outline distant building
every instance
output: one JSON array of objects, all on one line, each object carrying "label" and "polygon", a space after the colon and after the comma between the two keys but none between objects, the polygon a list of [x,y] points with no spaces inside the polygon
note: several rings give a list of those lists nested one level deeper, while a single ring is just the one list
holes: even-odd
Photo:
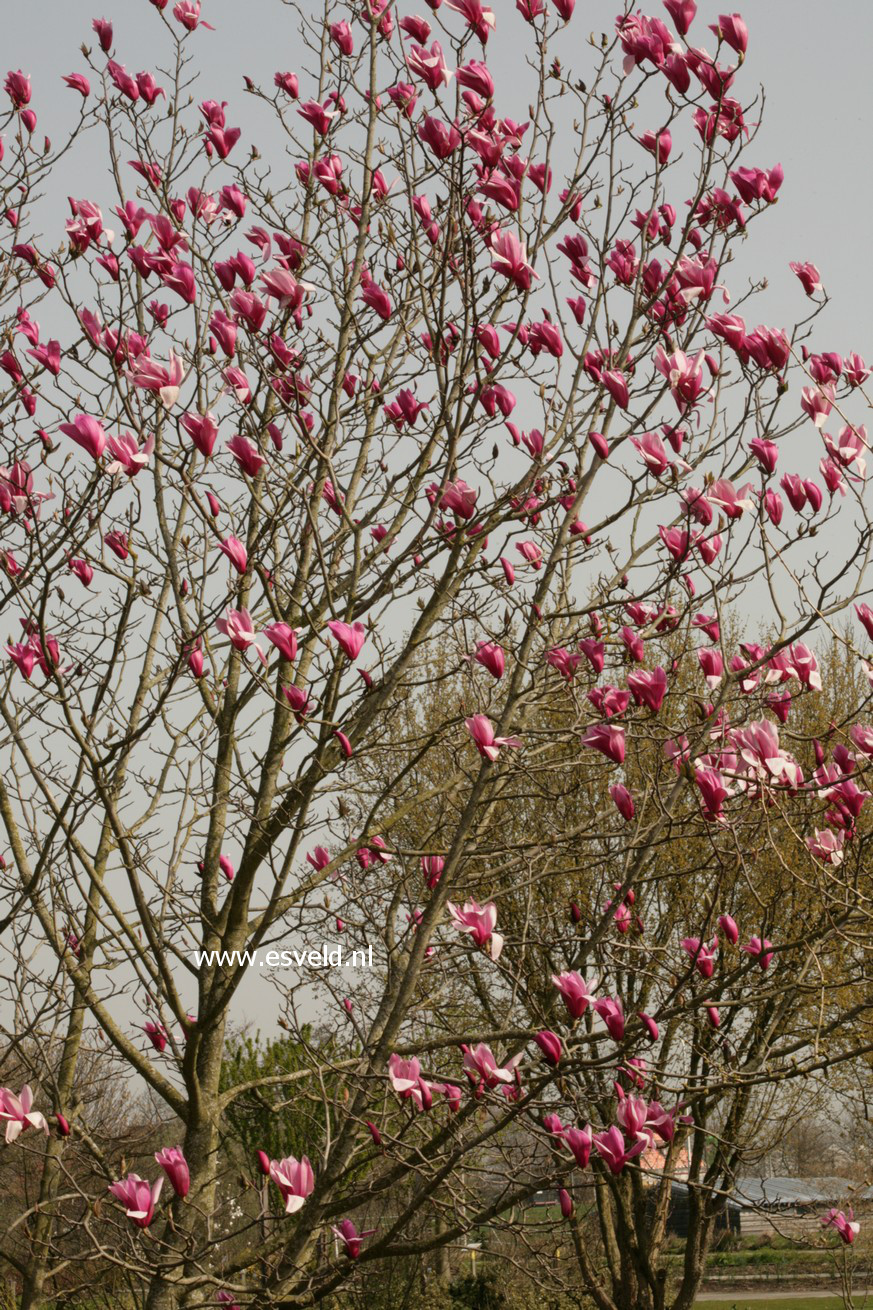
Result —
[{"label": "distant building", "polygon": [[743,1179],[737,1182],[733,1196],[740,1212],[740,1230],[743,1235],[769,1235],[775,1232],[790,1237],[809,1234],[819,1229],[821,1220],[830,1208],[844,1209],[865,1196],[853,1191],[852,1182],[839,1177],[821,1177],[806,1179],[778,1176],[773,1178]]},{"label": "distant building", "polygon": [[[667,1234],[683,1238],[688,1236],[690,1220],[689,1187],[687,1183],[675,1180],[670,1183],[670,1197],[667,1219]],[[740,1234],[740,1207],[732,1200],[727,1198],[721,1211],[716,1215],[715,1224],[716,1243],[722,1234],[729,1232],[736,1235]],[[654,1218],[656,1199],[653,1193],[648,1199],[649,1214]]]}]

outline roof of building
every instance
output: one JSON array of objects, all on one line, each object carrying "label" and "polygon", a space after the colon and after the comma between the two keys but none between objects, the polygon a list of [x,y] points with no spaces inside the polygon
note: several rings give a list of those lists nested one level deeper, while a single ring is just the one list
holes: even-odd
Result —
[{"label": "roof of building", "polygon": [[768,1178],[746,1178],[738,1181],[733,1196],[740,1206],[752,1207],[823,1205],[846,1198],[852,1191],[853,1184],[844,1178],[829,1176],[805,1179],[782,1176]]}]

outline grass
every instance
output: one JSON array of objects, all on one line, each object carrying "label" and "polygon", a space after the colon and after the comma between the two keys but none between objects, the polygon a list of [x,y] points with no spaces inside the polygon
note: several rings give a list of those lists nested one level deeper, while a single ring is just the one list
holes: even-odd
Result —
[{"label": "grass", "polygon": [[733,1268],[753,1268],[764,1265],[828,1268],[832,1266],[832,1253],[828,1251],[787,1248],[759,1247],[759,1248],[731,1251],[714,1251],[709,1257],[708,1270],[715,1271]]},{"label": "grass", "polygon": [[780,1306],[784,1310],[843,1310],[844,1303],[840,1297],[799,1297],[795,1294],[787,1293],[784,1298],[748,1299],[744,1294],[736,1294],[726,1299],[700,1301],[696,1302],[696,1310],[779,1310]]},{"label": "grass", "polygon": [[695,1310],[781,1310],[810,1310],[843,1310],[844,1302],[840,1297],[805,1297],[790,1293],[781,1298],[751,1299],[740,1293],[726,1299],[698,1301]]}]

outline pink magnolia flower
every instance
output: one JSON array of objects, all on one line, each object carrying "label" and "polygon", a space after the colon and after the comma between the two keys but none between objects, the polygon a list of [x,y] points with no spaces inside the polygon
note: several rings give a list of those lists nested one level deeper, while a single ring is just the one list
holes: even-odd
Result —
[{"label": "pink magnolia flower", "polygon": [[572,1153],[579,1168],[583,1170],[588,1166],[593,1140],[592,1125],[588,1124],[584,1129],[572,1128],[567,1128],[562,1131],[561,1135]]},{"label": "pink magnolia flower", "polygon": [[245,547],[239,539],[232,535],[219,544],[219,548],[227,557],[240,575],[245,575],[247,564],[247,552]]},{"label": "pink magnolia flower", "polygon": [[444,871],[445,861],[443,857],[436,855],[421,856],[420,863],[427,887],[432,890],[436,887]]},{"label": "pink magnolia flower", "polygon": [[834,397],[834,389],[832,385],[820,386],[804,388],[801,394],[801,408],[812,420],[817,428],[822,429],[832,409]]},{"label": "pink magnolia flower", "polygon": [[777,726],[764,719],[750,723],[743,729],[736,729],[731,733],[733,744],[739,748],[742,760],[750,765],[755,775],[766,781],[783,780],[794,787],[802,778],[798,764],[779,746]]},{"label": "pink magnolia flower", "polygon": [[557,1067],[563,1054],[563,1049],[560,1037],[555,1033],[549,1030],[543,1030],[536,1033],[533,1040],[541,1051],[546,1062],[553,1067]]},{"label": "pink magnolia flower", "polygon": [[505,669],[505,655],[503,649],[498,645],[484,640],[477,641],[477,650],[473,658],[478,663],[482,665],[498,681],[503,676]]},{"label": "pink magnolia flower", "polygon": [[166,1030],[163,1025],[158,1025],[151,1021],[147,1021],[144,1026],[143,1030],[149,1039],[154,1049],[160,1053],[166,1048],[168,1038]]},{"label": "pink magnolia flower", "polygon": [[620,1126],[629,1137],[637,1140],[642,1134],[650,1143],[651,1139],[650,1134],[644,1134],[643,1130],[646,1124],[649,1108],[644,1098],[633,1096],[626,1096],[622,1088],[618,1088],[620,1099],[616,1114]]},{"label": "pink magnolia flower", "polygon": [[638,1012],[637,1016],[642,1023],[651,1041],[656,1042],[659,1038],[659,1029],[657,1024],[653,1018],[644,1012]]},{"label": "pink magnolia flower", "polygon": [[176,19],[187,31],[192,32],[200,25],[209,30],[215,30],[211,25],[200,19],[201,0],[179,0],[172,10],[173,15]]},{"label": "pink magnolia flower", "polygon": [[739,933],[737,925],[735,921],[731,915],[724,913],[718,917],[718,925],[729,942],[733,945],[738,944]]},{"label": "pink magnolia flower", "polygon": [[301,308],[307,293],[316,290],[311,284],[297,280],[288,269],[278,268],[259,274],[267,296],[277,300],[281,309],[290,309],[293,313]]},{"label": "pink magnolia flower", "polygon": [[871,371],[861,356],[854,352],[847,357],[844,363],[843,377],[850,387],[854,388],[862,385],[870,375]]},{"label": "pink magnolia flower", "polygon": [[575,1021],[582,1017],[588,1007],[594,1000],[594,994],[600,981],[596,978],[584,979],[577,971],[567,971],[560,974],[551,976],[552,983],[559,991],[571,1018]]},{"label": "pink magnolia flower", "polygon": [[282,686],[282,691],[290,707],[297,717],[299,722],[314,708],[314,702],[309,699],[308,692],[303,688],[294,685]]},{"label": "pink magnolia flower", "polygon": [[668,469],[673,466],[660,435],[654,432],[649,432],[640,437],[631,437],[631,442],[638,451],[648,471],[658,478]]},{"label": "pink magnolia flower", "polygon": [[192,644],[183,650],[188,667],[193,674],[198,679],[203,676],[204,668],[204,656],[201,648],[202,642],[201,638],[197,638]]},{"label": "pink magnolia flower", "polygon": [[346,1256],[352,1260],[359,1259],[363,1239],[374,1234],[376,1230],[366,1230],[359,1233],[352,1221],[348,1219],[343,1219],[338,1226],[332,1224],[332,1230],[336,1237],[344,1243]]},{"label": "pink magnolia flower", "polygon": [[484,947],[490,941],[490,955],[493,960],[497,960],[502,950],[504,940],[502,936],[494,931],[497,917],[497,907],[493,901],[481,906],[472,898],[460,908],[451,901],[446,904],[454,925],[460,932],[470,935],[477,946]]},{"label": "pink magnolia flower", "polygon": [[157,85],[153,75],[148,72],[139,72],[136,77],[137,86],[142,100],[149,106],[155,104],[156,100],[161,97],[167,98],[165,90]]},{"label": "pink magnolia flower", "polygon": [[508,585],[513,586],[515,579],[515,572],[514,567],[510,561],[503,556],[501,556],[499,561],[503,570],[506,581]]},{"label": "pink magnolia flower", "polygon": [[554,647],[546,653],[546,662],[558,672],[570,684],[573,680],[582,657],[578,654],[569,652],[565,647]]},{"label": "pink magnolia flower", "polygon": [[833,1226],[844,1243],[848,1245],[852,1244],[860,1231],[860,1224],[854,1220],[853,1210],[850,1208],[847,1213],[832,1208],[821,1221],[824,1227]]},{"label": "pink magnolia flower", "polygon": [[623,372],[619,370],[610,369],[601,371],[600,381],[620,408],[625,409],[629,406],[629,391],[627,381]]},{"label": "pink magnolia flower", "polygon": [[629,823],[634,817],[635,809],[633,797],[627,787],[622,784],[617,784],[610,787],[610,796],[623,818]]},{"label": "pink magnolia flower", "polygon": [[362,289],[361,298],[367,306],[373,309],[382,320],[388,322],[393,312],[393,304],[387,293],[373,281],[369,281]]},{"label": "pink magnolia flower", "polygon": [[[474,92],[483,99],[487,101],[493,98],[495,89],[493,78],[486,64],[477,60],[473,60],[457,69],[456,76],[458,83],[465,88]],[[496,353],[500,354],[499,348]]]},{"label": "pink magnolia flower", "polygon": [[60,431],[68,436],[84,449],[97,461],[102,455],[107,445],[107,438],[102,425],[97,419],[80,413],[71,423],[60,424]]},{"label": "pink magnolia flower", "polygon": [[718,940],[715,936],[709,946],[696,937],[688,937],[681,940],[681,946],[689,956],[702,977],[708,979],[713,976],[716,953],[718,946]]},{"label": "pink magnolia flower", "polygon": [[463,1065],[465,1073],[472,1083],[481,1090],[482,1086],[492,1089],[501,1084],[511,1084],[516,1078],[515,1070],[522,1058],[521,1054],[514,1056],[503,1066],[499,1066],[489,1046],[481,1043],[471,1049],[467,1045],[462,1046],[464,1056]]},{"label": "pink magnolia flower", "polygon": [[795,643],[790,649],[790,657],[793,673],[803,685],[810,687],[815,690],[822,690],[822,682],[817,660],[813,652],[803,643]]},{"label": "pink magnolia flower", "polygon": [[211,411],[207,411],[203,416],[192,413],[185,414],[180,421],[181,425],[190,436],[196,448],[207,458],[211,456],[213,452],[218,431],[218,423]]},{"label": "pink magnolia flower", "polygon": [[299,80],[296,74],[289,72],[276,72],[274,75],[274,83],[279,89],[284,91],[290,98],[295,99],[299,98]]},{"label": "pink magnolia flower", "polygon": [[754,935],[741,949],[755,959],[762,970],[767,971],[773,958],[772,943],[768,940]]},{"label": "pink magnolia flower", "polygon": [[492,9],[482,4],[481,0],[445,0],[446,7],[460,14],[465,18],[467,25],[479,38],[483,45],[487,42],[489,32],[495,28],[495,18]]},{"label": "pink magnolia flower", "polygon": [[[470,487],[461,478],[447,484],[439,503],[440,509],[449,510],[460,518],[466,521],[474,517],[476,511],[477,491]],[[434,497],[439,493],[439,485],[434,483],[428,489],[428,493],[433,493]]]},{"label": "pink magnolia flower", "polygon": [[696,0],[663,0],[664,5],[673,20],[678,32],[682,36],[686,35],[697,12],[697,5]]},{"label": "pink magnolia flower", "polygon": [[625,1030],[625,1018],[621,1000],[604,997],[593,1002],[593,1009],[603,1021],[611,1037],[618,1042],[623,1039]]},{"label": "pink magnolia flower", "polygon": [[322,870],[329,865],[331,858],[329,852],[324,846],[318,845],[313,851],[307,854],[306,859],[317,872]]},{"label": "pink magnolia flower", "polygon": [[366,1121],[367,1126],[374,1144],[378,1147],[382,1147],[382,1137],[380,1132],[376,1125],[371,1121]]},{"label": "pink magnolia flower", "polygon": [[422,46],[427,40],[431,31],[431,26],[426,20],[418,16],[408,16],[401,19],[398,25],[401,30]]},{"label": "pink magnolia flower", "polygon": [[866,475],[866,452],[870,449],[867,438],[866,426],[854,427],[846,424],[840,431],[836,439],[827,433],[823,434],[824,443],[834,462],[843,468],[848,469],[854,465],[858,476],[863,479]]},{"label": "pink magnolia flower", "polygon": [[613,1125],[606,1131],[594,1135],[593,1142],[595,1148],[613,1175],[620,1175],[626,1164],[642,1153],[648,1143],[648,1138],[644,1137],[628,1148],[622,1133],[618,1127]]},{"label": "pink magnolia flower", "polygon": [[330,25],[330,32],[331,38],[340,50],[342,54],[349,56],[353,53],[354,45],[351,29],[347,21],[341,21]]},{"label": "pink magnolia flower", "polygon": [[60,343],[55,340],[50,340],[43,345],[38,345],[26,352],[44,368],[56,377],[60,374],[61,362],[61,354]]},{"label": "pink magnolia flower", "polygon": [[154,436],[149,436],[141,447],[131,432],[125,430],[117,437],[109,437],[107,443],[110,451],[115,458],[106,468],[107,473],[123,473],[132,478],[146,466],[155,446]]},{"label": "pink magnolia flower", "polygon": [[339,111],[335,108],[329,107],[327,100],[323,105],[313,100],[304,103],[298,110],[298,114],[311,124],[318,135],[325,136],[330,129],[333,120]]},{"label": "pink magnolia flower", "polygon": [[229,607],[224,618],[216,620],[216,629],[228,637],[235,649],[245,652],[249,647],[254,646],[263,662],[265,658],[260,648],[254,628],[252,616],[247,609],[236,610]]},{"label": "pink magnolia flower", "polygon": [[835,867],[842,863],[844,856],[844,846],[846,834],[842,831],[835,831],[831,829],[820,831],[816,828],[813,836],[805,838],[809,852],[824,863]]},{"label": "pink magnolia flower", "polygon": [[6,1122],[5,1140],[7,1144],[14,1142],[23,1132],[30,1128],[42,1130],[48,1135],[49,1129],[45,1116],[41,1112],[32,1110],[33,1094],[29,1085],[24,1085],[18,1096],[6,1087],[0,1088],[0,1122]]},{"label": "pink magnolia flower", "polygon": [[702,365],[704,354],[702,349],[692,361],[681,350],[677,350],[669,357],[660,345],[655,352],[654,360],[656,368],[667,380],[674,400],[681,415],[696,404],[704,388]]},{"label": "pink magnolia flower", "polygon": [[297,1212],[314,1189],[314,1173],[309,1160],[305,1155],[298,1161],[296,1157],[290,1156],[279,1161],[270,1160],[269,1176],[279,1189],[285,1204],[285,1214],[292,1214]]},{"label": "pink magnolia flower", "polygon": [[227,442],[226,446],[234,458],[242,473],[251,478],[255,478],[260,470],[267,462],[265,458],[254,444],[241,434],[237,434]]},{"label": "pink magnolia flower", "polygon": [[401,1100],[411,1100],[416,1110],[430,1110],[432,1103],[432,1095],[434,1087],[421,1076],[420,1063],[416,1057],[405,1060],[393,1052],[389,1058],[389,1081]]},{"label": "pink magnolia flower", "polygon": [[68,566],[71,572],[75,574],[82,582],[85,586],[89,586],[93,578],[93,568],[88,564],[86,560],[76,558],[70,560]]},{"label": "pink magnolia flower", "polygon": [[30,77],[25,75],[20,70],[8,72],[4,85],[4,89],[12,102],[14,109],[21,109],[30,102],[32,91]]},{"label": "pink magnolia flower", "polygon": [[129,554],[130,543],[126,534],[119,530],[113,530],[104,534],[103,540],[106,545],[119,559],[124,560],[128,558]]},{"label": "pink magnolia flower", "polygon": [[417,1058],[413,1057],[407,1061],[394,1052],[389,1057],[388,1067],[389,1071],[389,1077],[393,1090],[399,1094],[404,1099],[410,1095],[411,1091],[419,1082],[421,1075],[420,1064]]},{"label": "pink magnolia flower", "polygon": [[186,371],[181,360],[171,350],[168,365],[162,365],[146,354],[140,354],[126,374],[134,386],[157,393],[163,405],[170,409],[177,401],[181,385]]},{"label": "pink magnolia flower", "polygon": [[493,256],[492,269],[501,273],[522,290],[528,291],[531,287],[532,279],[539,276],[528,262],[526,247],[513,233],[499,229],[492,234],[490,243]]},{"label": "pink magnolia flower", "polygon": [[627,675],[627,685],[637,705],[644,705],[654,713],[658,713],[662,707],[667,689],[666,671],[659,666],[653,671],[641,670],[635,671]]},{"label": "pink magnolia flower", "polygon": [[508,737],[495,737],[493,726],[487,716],[479,714],[465,720],[465,725],[475,744],[477,749],[482,757],[492,762],[496,761],[501,747],[519,748],[523,745],[520,738],[514,736]]},{"label": "pink magnolia flower", "polygon": [[114,1182],[108,1189],[111,1193],[125,1208],[127,1215],[138,1227],[145,1228],[149,1226],[153,1218],[155,1209],[164,1181],[164,1177],[159,1177],[154,1184],[150,1184],[135,1173],[130,1173],[125,1179]]},{"label": "pink magnolia flower", "polygon": [[440,42],[434,42],[430,50],[414,44],[407,52],[407,64],[411,73],[424,81],[431,91],[438,92],[442,86],[450,84],[453,74],[446,64]]},{"label": "pink magnolia flower", "polygon": [[745,22],[738,13],[728,15],[720,15],[717,24],[710,27],[719,39],[724,41],[736,51],[742,60],[747,50],[748,44],[748,30]]},{"label": "pink magnolia flower", "polygon": [[533,541],[523,541],[516,544],[516,549],[528,563],[530,563],[535,570],[539,570],[542,566],[542,552],[540,547]]},{"label": "pink magnolia flower", "polygon": [[811,263],[803,263],[791,262],[789,266],[798,278],[806,294],[811,297],[817,292],[823,292],[823,286],[820,273],[816,266]]},{"label": "pink magnolia flower", "polygon": [[196,298],[197,288],[193,268],[184,262],[174,262],[167,271],[160,274],[163,285],[178,295],[187,304],[193,304]]},{"label": "pink magnolia flower", "polygon": [[675,1135],[675,1119],[676,1111],[666,1111],[658,1101],[652,1101],[647,1105],[645,1122],[642,1130],[650,1137],[652,1131],[665,1142],[671,1142]]},{"label": "pink magnolia flower", "polygon": [[264,634],[279,651],[282,657],[289,661],[295,660],[297,655],[297,630],[282,622],[277,622],[264,629]]},{"label": "pink magnolia flower", "polygon": [[749,442],[749,449],[754,454],[765,471],[772,474],[775,470],[778,460],[779,448],[774,442],[756,438]]},{"label": "pink magnolia flower", "polygon": [[658,164],[663,165],[668,161],[672,148],[672,137],[669,129],[659,133],[648,131],[644,132],[639,139],[641,145],[655,156]]},{"label": "pink magnolia flower", "polygon": [[623,727],[613,724],[608,723],[590,726],[581,740],[582,745],[598,751],[617,764],[623,764],[625,757],[625,731]]},{"label": "pink magnolia flower", "polygon": [[760,368],[778,371],[786,367],[790,356],[790,347],[787,336],[783,330],[760,326],[752,333],[747,335],[744,340],[744,349]]},{"label": "pink magnolia flower", "polygon": [[188,1193],[190,1185],[190,1178],[188,1164],[180,1147],[167,1148],[155,1153],[155,1159],[167,1176],[177,1196],[184,1198]]},{"label": "pink magnolia flower", "polygon": [[698,661],[701,669],[704,674],[707,687],[711,690],[718,686],[722,679],[724,671],[723,658],[720,651],[716,646],[709,648],[702,648],[697,651]]},{"label": "pink magnolia flower", "polygon": [[738,490],[728,479],[717,479],[707,488],[706,497],[708,501],[719,509],[730,519],[736,519],[742,516],[743,511],[755,509],[754,502],[751,498],[751,484],[746,484]]},{"label": "pink magnolia flower", "polygon": [[865,603],[855,606],[856,613],[871,640],[873,640],[873,609]]},{"label": "pink magnolia flower", "polygon": [[328,622],[328,628],[349,660],[355,661],[360,652],[366,639],[366,629],[364,624],[358,621],[350,625],[340,621],[333,620]]},{"label": "pink magnolia flower", "polygon": [[860,724],[852,726],[850,732],[850,736],[853,743],[861,753],[873,758],[873,729]]}]

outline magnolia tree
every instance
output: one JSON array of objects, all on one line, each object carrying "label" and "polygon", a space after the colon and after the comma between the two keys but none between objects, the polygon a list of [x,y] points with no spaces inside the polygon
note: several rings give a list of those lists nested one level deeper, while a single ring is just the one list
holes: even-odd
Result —
[{"label": "magnolia tree", "polygon": [[[214,38],[198,0],[150,0],[163,64],[143,73],[103,18],[66,83],[79,117],[61,145],[41,138],[40,78],[9,71],[3,120],[2,554],[7,641],[2,700],[3,923],[11,950],[8,1066],[29,1076],[1,1092],[7,1147],[29,1170],[3,1248],[25,1307],[93,1298],[95,1281],[149,1309],[316,1304],[407,1256],[433,1271],[474,1232],[507,1230],[542,1283],[611,1310],[692,1306],[718,1219],[762,1116],[796,1085],[820,1088],[873,1049],[864,801],[873,745],[865,648],[873,617],[864,600],[872,528],[865,500],[867,366],[812,339],[825,294],[809,251],[794,251],[795,321],[755,325],[756,281],[731,276],[734,250],[777,200],[783,171],[754,147],[761,98],[743,82],[744,20],[673,0],[655,17],[624,11],[609,34],[585,36],[572,0],[521,0],[496,14],[478,0],[426,0],[424,17],[388,0],[276,6],[276,35],[296,59],[269,84],[190,88]],[[88,1112],[87,1070],[100,1040],[132,1094],[150,1093],[163,1129],[139,1176]],[[287,1031],[268,1059],[226,1057],[242,986],[258,988],[259,1019]],[[678,1279],[668,1284],[663,1248],[671,1176],[688,1181],[691,1223]],[[97,192],[59,204],[56,169],[105,151]],[[540,1188],[558,1188],[561,1216],[533,1241],[516,1208]],[[513,27],[516,55],[499,86],[487,59],[497,24]],[[322,943],[364,952],[355,971],[313,965]],[[821,1242],[854,1241],[855,1220],[827,1214]]]}]

